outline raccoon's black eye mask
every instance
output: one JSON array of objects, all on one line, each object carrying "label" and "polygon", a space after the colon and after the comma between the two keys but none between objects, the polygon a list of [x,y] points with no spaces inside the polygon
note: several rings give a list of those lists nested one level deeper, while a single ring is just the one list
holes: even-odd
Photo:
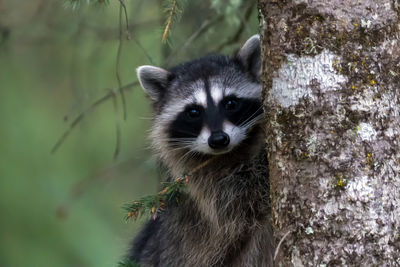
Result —
[{"label": "raccoon's black eye mask", "polygon": [[137,69],[137,74],[142,87],[155,104],[162,101],[174,80],[194,81],[200,77],[209,77],[213,75],[219,75],[224,73],[224,69],[229,72],[233,69],[239,71],[238,75],[244,74],[247,77],[254,82],[260,82],[261,69],[260,44],[260,40],[258,35],[253,35],[243,46],[235,56],[231,57],[219,55],[211,55],[179,65],[169,70],[153,66],[142,66]]},{"label": "raccoon's black eye mask", "polygon": [[191,105],[184,109],[186,110],[184,111],[187,116],[187,120],[190,122],[193,122],[198,120],[202,117],[204,112],[204,108],[200,106],[196,105]]},{"label": "raccoon's black eye mask", "polygon": [[224,109],[226,111],[230,113],[234,113],[240,110],[241,106],[241,100],[234,96],[230,96],[226,97],[221,101],[221,105]]},{"label": "raccoon's black eye mask", "polygon": [[169,134],[170,138],[174,139],[179,138],[196,138],[199,134],[203,126],[204,116],[204,108],[200,106],[196,105],[190,105],[185,108],[183,112],[179,113],[176,118],[171,124],[169,128]]},{"label": "raccoon's black eye mask", "polygon": [[221,130],[224,121],[228,121],[234,125],[240,127],[245,126],[245,124],[258,116],[262,114],[261,101],[254,99],[239,98],[232,95],[226,97],[217,104],[219,105],[209,108],[205,108],[199,105],[188,105],[182,112],[178,114],[175,120],[170,124],[169,131],[169,135],[171,139],[184,138],[196,138],[204,127],[206,127],[212,132]]},{"label": "raccoon's black eye mask", "polygon": [[220,105],[220,110],[224,112],[226,119],[235,125],[240,126],[246,122],[260,115],[263,111],[261,105],[261,101],[257,99],[253,99],[237,98],[233,96],[228,96],[221,101],[219,105]]}]

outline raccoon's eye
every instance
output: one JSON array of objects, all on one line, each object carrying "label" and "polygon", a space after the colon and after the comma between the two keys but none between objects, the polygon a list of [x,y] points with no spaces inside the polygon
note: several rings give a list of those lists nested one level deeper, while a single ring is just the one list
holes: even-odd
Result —
[{"label": "raccoon's eye", "polygon": [[238,99],[232,98],[230,99],[226,99],[224,102],[224,106],[225,110],[232,112],[237,111],[240,107],[240,103]]},{"label": "raccoon's eye", "polygon": [[186,115],[187,113],[188,118],[192,119],[196,119],[200,117],[201,115],[201,110],[199,108],[195,107],[191,107],[186,110]]}]

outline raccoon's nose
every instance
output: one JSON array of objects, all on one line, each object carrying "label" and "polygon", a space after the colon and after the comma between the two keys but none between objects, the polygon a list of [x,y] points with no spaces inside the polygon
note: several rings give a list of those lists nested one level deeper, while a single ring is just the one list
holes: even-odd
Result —
[{"label": "raccoon's nose", "polygon": [[221,131],[217,132],[213,132],[209,138],[208,141],[209,146],[214,149],[220,149],[224,148],[229,145],[230,140],[229,136],[225,133]]}]

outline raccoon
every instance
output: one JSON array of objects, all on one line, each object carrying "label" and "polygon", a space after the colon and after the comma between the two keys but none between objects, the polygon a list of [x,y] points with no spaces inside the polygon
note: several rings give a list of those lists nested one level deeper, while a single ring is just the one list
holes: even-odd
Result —
[{"label": "raccoon", "polygon": [[179,65],[168,70],[152,66],[141,66],[136,70],[141,85],[152,101],[154,113],[154,120],[151,137],[155,151],[162,164],[166,167],[169,177],[179,177],[183,174],[190,173],[187,185],[187,191],[178,201],[170,201],[162,212],[148,221],[143,230],[137,236],[129,253],[129,259],[144,266],[272,266],[272,238],[270,225],[268,168],[265,148],[265,136],[262,123],[263,115],[260,77],[261,73],[260,44],[259,36],[255,35],[248,39],[235,56],[211,55]]}]

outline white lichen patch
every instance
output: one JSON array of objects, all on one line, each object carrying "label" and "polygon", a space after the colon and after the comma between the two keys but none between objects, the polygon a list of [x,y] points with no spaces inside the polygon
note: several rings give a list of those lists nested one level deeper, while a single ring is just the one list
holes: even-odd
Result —
[{"label": "white lichen patch", "polygon": [[354,201],[357,201],[366,202],[372,197],[374,192],[374,188],[369,184],[370,182],[370,178],[366,176],[360,176],[362,177],[357,177],[349,181],[346,190],[346,194],[348,198]]},{"label": "white lichen patch", "polygon": [[308,235],[315,233],[314,232],[313,228],[312,227],[308,227],[305,229],[305,233]]},{"label": "white lichen patch", "polygon": [[278,72],[273,79],[273,84],[269,95],[280,105],[285,108],[297,105],[302,98],[310,98],[316,101],[317,93],[323,93],[329,91],[341,90],[341,84],[346,83],[347,79],[345,76],[339,74],[334,70],[334,66],[338,61],[337,56],[328,50],[323,50],[322,52],[314,57],[308,56],[299,57],[293,54],[287,55],[287,63],[283,64]]},{"label": "white lichen patch", "polygon": [[371,26],[371,20],[369,20],[361,19],[361,27],[366,28],[370,28]]},{"label": "white lichen patch", "polygon": [[377,134],[375,130],[370,124],[366,123],[360,123],[358,127],[358,133],[362,140],[365,141],[371,141],[375,139]]},{"label": "white lichen patch", "polygon": [[323,208],[324,211],[326,215],[329,215],[336,214],[338,210],[338,205],[337,200],[332,198],[327,202]]},{"label": "white lichen patch", "polygon": [[310,155],[314,155],[316,151],[317,145],[317,136],[318,135],[314,134],[307,140],[306,147],[307,145],[307,151]]},{"label": "white lichen patch", "polygon": [[387,137],[392,138],[396,135],[395,134],[393,128],[389,128],[385,130],[384,133]]}]

